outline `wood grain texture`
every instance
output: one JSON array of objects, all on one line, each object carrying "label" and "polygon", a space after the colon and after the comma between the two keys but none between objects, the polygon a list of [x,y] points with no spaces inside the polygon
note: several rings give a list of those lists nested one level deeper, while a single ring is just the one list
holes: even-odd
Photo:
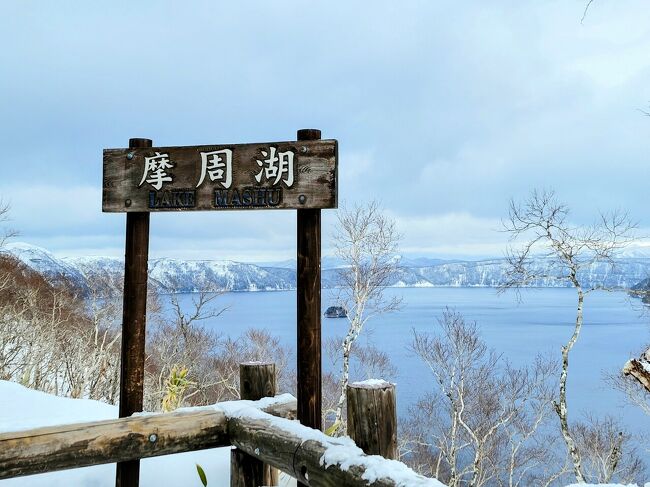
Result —
[{"label": "wood grain texture", "polygon": [[[321,307],[321,209],[300,209],[297,213],[297,378],[298,418],[302,424],[317,429],[322,430],[322,382]],[[298,139],[320,137],[320,131],[313,129],[298,130]]]},{"label": "wood grain texture", "polygon": [[[235,449],[231,456],[231,487],[244,487],[277,486],[279,478],[278,470],[245,453]],[[272,397],[276,395],[276,369],[274,363],[249,362],[240,364],[240,393],[241,399],[250,400],[257,400],[267,397]]]},{"label": "wood grain texture", "polygon": [[257,487],[278,484],[267,484],[268,480],[265,475],[265,467],[269,468],[261,461],[249,455],[243,451],[235,448],[231,450],[230,487]]},{"label": "wood grain texture", "polygon": [[122,330],[120,392],[119,411],[120,417],[127,417],[136,412],[142,411],[143,402],[147,295],[149,234],[149,213],[140,212],[127,214],[126,231]]},{"label": "wood grain texture", "polygon": [[361,385],[351,384],[347,389],[347,426],[348,434],[366,454],[382,456],[389,459],[397,459],[397,422],[395,384],[385,382],[381,384],[376,384],[371,386],[366,384]]},{"label": "wood grain texture", "polygon": [[[336,140],[319,140],[315,141],[295,141],[209,146],[205,146],[105,149],[103,155],[103,212],[132,212],[255,209],[337,208],[337,168],[338,145]],[[257,162],[265,160],[261,150],[268,151],[272,146],[278,152],[292,152],[294,156],[293,183],[289,188],[283,180],[266,180],[266,172],[259,182],[255,178],[262,168]],[[232,150],[232,176],[230,184],[226,189],[224,179],[211,179],[207,174],[198,187],[202,174],[202,161],[201,154],[225,149]],[[145,170],[145,158],[157,154],[167,154],[172,167],[165,170],[165,174],[172,177],[173,181],[165,181],[162,187],[156,188],[150,183],[142,181]],[[280,191],[260,196],[255,192],[259,189]],[[218,200],[214,194],[218,190],[224,199]]]},{"label": "wood grain texture", "polygon": [[[344,471],[339,465],[331,465],[326,468],[320,464],[328,446],[319,441],[311,440],[303,441],[303,436],[277,428],[270,427],[269,422],[262,419],[242,418],[232,418],[229,422],[229,433],[234,446],[242,450],[298,479],[300,484],[310,487],[396,487],[396,483],[392,479],[382,478],[371,483],[362,478],[366,469],[360,465],[353,465]],[[417,485],[439,485],[432,481],[428,483],[424,477],[413,475],[419,479]],[[395,462],[386,458],[385,462]],[[309,434],[306,427],[305,434]]]},{"label": "wood grain texture", "polygon": [[[0,434],[0,479],[122,461],[129,461],[156,456],[231,445],[227,430],[227,420],[225,414],[219,410],[206,408],[202,410],[139,416],[119,419],[42,428]],[[296,399],[291,399],[263,409],[266,413],[291,419],[295,417]],[[151,434],[156,435],[153,442]]]},{"label": "wood grain texture", "polygon": [[[322,431],[322,388],[321,301],[321,209],[298,209],[297,214],[297,376],[298,419],[302,424]],[[301,141],[318,140],[322,136],[319,129],[304,129],[298,131],[297,138]],[[302,487],[307,485],[299,480],[297,486]]]},{"label": "wood grain texture", "polygon": [[[121,353],[120,388],[119,417],[126,417],[143,410],[145,348],[146,334],[146,313],[150,214],[145,212],[134,212],[126,215],[125,259]],[[116,487],[139,487],[139,459],[128,462],[118,463],[116,470]],[[152,146],[152,141],[148,139],[130,139],[129,148],[147,148]]]},{"label": "wood grain texture", "polygon": [[138,417],[32,430],[21,433],[7,433],[0,435],[0,479],[99,464],[130,461],[156,456],[229,445],[229,438],[226,431],[226,416],[221,412],[213,410],[194,413],[173,413],[162,415]]},{"label": "wood grain texture", "polygon": [[320,210],[298,210],[297,247],[298,251],[297,268],[297,342],[298,416],[302,424],[322,430],[321,407],[322,398],[321,371],[322,354],[321,349],[322,334],[321,329],[321,219]]},{"label": "wood grain texture", "polygon": [[267,397],[272,397],[276,395],[276,368],[274,363],[270,362],[266,363],[258,362],[247,362],[240,364],[239,368],[240,372],[240,393],[241,399],[252,400],[258,400]]}]

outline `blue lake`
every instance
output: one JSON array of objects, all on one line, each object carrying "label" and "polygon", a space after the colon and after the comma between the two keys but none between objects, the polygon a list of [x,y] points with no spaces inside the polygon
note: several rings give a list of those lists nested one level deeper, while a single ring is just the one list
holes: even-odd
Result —
[{"label": "blue lake", "polygon": [[[499,295],[492,288],[395,288],[387,291],[403,298],[402,310],[374,318],[364,332],[372,344],[388,353],[400,374],[396,377],[400,415],[423,393],[433,389],[433,380],[425,366],[407,350],[414,330],[435,332],[437,319],[446,307],[453,308],[470,320],[476,321],[487,344],[503,355],[514,365],[530,364],[537,353],[548,353],[560,360],[561,347],[571,335],[575,318],[576,294],[572,289],[535,289],[523,291],[520,303],[514,293]],[[639,302],[619,293],[596,292],[587,296],[585,306],[585,326],[571,356],[568,390],[569,408],[575,418],[582,413],[612,414],[630,426],[650,425],[650,419],[634,406],[625,403],[621,394],[611,389],[603,379],[603,374],[617,372],[629,358],[638,354],[650,338],[650,315],[644,312]],[[246,292],[225,294],[215,301],[215,307],[229,306],[227,311],[217,318],[204,322],[205,326],[235,337],[250,328],[263,328],[295,350],[296,334],[296,292]],[[342,336],[346,333],[347,320],[323,318],[323,338]],[[323,308],[335,304],[329,291],[324,291]],[[189,304],[191,296],[186,294],[181,301]]]}]

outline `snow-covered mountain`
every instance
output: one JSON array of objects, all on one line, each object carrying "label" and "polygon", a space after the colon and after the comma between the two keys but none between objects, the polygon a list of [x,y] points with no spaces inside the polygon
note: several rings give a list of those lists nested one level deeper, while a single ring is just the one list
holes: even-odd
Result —
[{"label": "snow-covered mountain", "polygon": [[74,264],[68,262],[64,259],[57,258],[51,253],[45,249],[26,243],[19,242],[6,244],[2,251],[11,254],[28,267],[50,278],[64,277],[78,283],[84,281],[84,276]]},{"label": "snow-covered mountain", "polygon": [[[202,260],[198,261],[162,258],[149,261],[150,287],[161,292],[194,292],[204,289],[226,289],[235,291],[282,290],[294,289],[296,284],[295,267],[290,260],[284,264],[288,267],[278,267],[273,264],[258,265],[229,261]],[[505,260],[499,259],[476,261],[448,261],[429,259],[403,259],[390,284],[397,287],[494,287],[504,282],[507,268]],[[52,279],[64,277],[71,280],[82,289],[90,289],[98,283],[120,289],[124,262],[118,258],[93,257],[58,258],[43,248],[21,243],[13,243],[4,249],[30,267]],[[629,288],[650,277],[650,258],[634,258],[621,258],[614,269],[605,264],[595,264],[581,276],[585,286],[604,285],[610,287]],[[324,287],[334,287],[338,281],[339,261],[323,261],[322,281]],[[550,263],[542,258],[532,261],[539,274],[554,275]],[[551,277],[534,281],[530,286],[549,287],[560,287],[568,285]]]},{"label": "snow-covered mountain", "polygon": [[[505,282],[508,266],[504,258],[491,260],[450,262],[423,267],[412,267],[404,269],[405,278],[410,279],[410,283],[426,281],[435,286],[472,287],[496,287]],[[617,261],[616,265],[613,269],[609,264],[601,263],[595,264],[584,270],[579,276],[584,287],[603,286],[611,288],[630,288],[640,281],[650,276],[650,259],[626,258]],[[548,260],[541,258],[532,261],[532,268],[537,275],[548,275],[549,277],[538,279],[528,284],[532,287],[564,287],[569,285],[565,280],[557,280],[558,274]],[[408,285],[409,281],[403,278]]]},{"label": "snow-covered mountain", "polygon": [[[161,258],[149,260],[149,283],[152,288],[160,292],[196,292],[203,289],[215,290],[226,289],[236,291],[254,291],[287,290],[295,288],[296,279],[294,269],[265,267],[230,261],[190,261]],[[45,249],[24,243],[14,243],[6,246],[5,251],[17,258],[30,268],[54,280],[65,278],[70,280],[82,289],[88,290],[97,285],[120,288],[123,270],[123,260],[109,257],[88,257],[58,258]]]}]

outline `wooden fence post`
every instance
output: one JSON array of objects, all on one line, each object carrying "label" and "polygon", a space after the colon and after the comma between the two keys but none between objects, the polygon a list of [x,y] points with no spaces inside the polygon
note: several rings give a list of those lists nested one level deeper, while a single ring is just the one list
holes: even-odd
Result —
[{"label": "wooden fence post", "polygon": [[[238,449],[232,449],[231,454],[231,487],[245,487],[278,486],[278,470],[262,463],[262,462]],[[276,372],[274,363],[249,362],[240,364],[240,393],[241,399],[252,400],[258,400],[264,397],[272,397],[276,395]]]},{"label": "wooden fence post", "polygon": [[348,434],[365,453],[371,455],[380,455],[388,459],[397,459],[397,423],[395,385],[381,380],[372,380],[350,384],[347,389],[347,408]]},{"label": "wooden fence post", "polygon": [[[148,265],[149,231],[150,216],[148,212],[128,212],[126,218],[125,269],[124,276],[120,388],[119,417],[127,417],[143,409],[143,394],[145,351],[145,335]],[[116,474],[116,487],[139,487],[139,460],[117,463]],[[152,140],[135,138],[129,140],[129,148],[145,148],[152,147]],[[127,200],[124,205],[130,205],[131,201]]]}]

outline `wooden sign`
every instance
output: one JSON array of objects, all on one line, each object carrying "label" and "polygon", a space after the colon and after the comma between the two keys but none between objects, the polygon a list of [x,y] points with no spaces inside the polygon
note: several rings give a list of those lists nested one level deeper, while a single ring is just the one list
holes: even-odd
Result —
[{"label": "wooden sign", "polygon": [[[317,129],[302,129],[297,132],[298,141],[257,144],[177,147],[153,147],[151,139],[131,138],[128,149],[105,149],[103,157],[103,212],[126,212],[126,235],[124,275],[119,415],[124,418],[143,410],[149,235],[150,212],[161,211],[262,209],[296,209],[297,249],[297,418],[302,424],[322,430],[321,289],[321,208],[337,208],[338,160],[337,140],[321,140],[321,131]],[[139,487],[139,460],[117,462],[116,487]]]},{"label": "wooden sign", "polygon": [[338,149],[336,140],[315,140],[311,141],[281,142],[230,145],[115,149],[105,149],[103,153],[103,212],[133,212],[261,209],[316,209],[337,207],[337,167]]}]

